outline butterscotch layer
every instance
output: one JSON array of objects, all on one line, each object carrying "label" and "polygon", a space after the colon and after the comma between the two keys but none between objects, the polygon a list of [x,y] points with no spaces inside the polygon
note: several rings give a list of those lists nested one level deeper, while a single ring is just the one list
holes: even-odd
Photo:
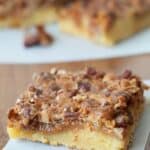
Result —
[{"label": "butterscotch layer", "polygon": [[134,75],[130,71],[126,71],[120,75],[109,74],[99,71],[98,71],[93,68],[86,68],[88,69],[78,72],[66,72],[65,70],[61,70],[53,69],[49,72],[37,74],[34,77],[33,82],[27,89],[20,97],[17,101],[16,105],[10,109],[8,116],[8,125],[11,126],[17,124],[25,129],[41,130],[51,133],[63,131],[64,129],[72,127],[75,128],[80,128],[88,127],[92,130],[102,130],[109,134],[112,134],[122,139],[126,134],[128,127],[134,124],[137,116],[136,109],[140,109],[143,104],[144,100],[143,95],[143,88],[142,83],[139,78]]}]

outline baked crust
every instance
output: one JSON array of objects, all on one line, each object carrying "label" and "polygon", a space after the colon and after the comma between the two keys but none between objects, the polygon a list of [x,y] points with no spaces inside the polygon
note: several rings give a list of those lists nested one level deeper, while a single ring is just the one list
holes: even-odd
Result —
[{"label": "baked crust", "polygon": [[[23,138],[23,136],[19,136],[20,131],[27,134],[24,138],[31,139],[32,141],[32,136],[30,137],[30,132],[36,134],[36,133],[43,134],[43,136],[47,135],[47,139],[53,135],[64,133],[69,133],[73,130],[84,132],[87,130],[89,135],[92,134],[91,132],[109,136],[110,139],[114,139],[121,142],[122,148],[126,149],[129,143],[130,137],[133,132],[135,128],[135,125],[143,108],[144,101],[143,94],[143,87],[142,83],[139,78],[134,75],[129,71],[125,71],[122,75],[107,74],[103,72],[98,71],[93,68],[87,68],[86,70],[79,72],[74,73],[63,70],[52,69],[50,72],[44,73],[39,74],[34,76],[34,81],[21,96],[17,101],[16,105],[9,110],[8,117],[8,132],[10,137],[17,138]],[[70,145],[63,143],[59,143],[59,139],[56,139],[56,143],[62,144],[70,146]],[[73,144],[72,146],[74,146],[78,148],[83,148]],[[34,140],[44,142],[37,138]],[[48,144],[52,142],[48,140]],[[117,150],[122,150],[118,148]]]}]

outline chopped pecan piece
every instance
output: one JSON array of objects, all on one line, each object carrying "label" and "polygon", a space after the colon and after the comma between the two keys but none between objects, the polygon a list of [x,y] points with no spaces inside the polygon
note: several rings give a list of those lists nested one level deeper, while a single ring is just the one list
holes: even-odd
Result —
[{"label": "chopped pecan piece", "polygon": [[116,123],[116,127],[120,127],[118,128],[122,127],[126,127],[131,124],[133,123],[133,118],[131,114],[129,113],[127,114],[119,114],[115,119]]},{"label": "chopped pecan piece", "polygon": [[35,33],[35,35],[29,34],[25,37],[24,44],[25,47],[30,47],[39,45],[40,44],[40,40],[39,35],[38,37]]},{"label": "chopped pecan piece", "polygon": [[29,33],[31,34],[27,34],[26,38],[25,36],[24,45],[26,47],[30,47],[34,46],[41,45],[45,46],[51,44],[53,41],[53,37],[45,31],[44,27],[42,26],[38,26],[36,27],[37,31],[37,32],[33,34]]},{"label": "chopped pecan piece", "polygon": [[37,26],[37,32],[39,36],[40,42],[41,45],[45,46],[51,44],[53,41],[54,40],[52,36],[46,32],[43,26]]},{"label": "chopped pecan piece", "polygon": [[93,67],[88,67],[87,69],[87,73],[86,71],[87,75],[91,75],[91,76],[96,74],[97,73],[96,69],[92,68]]},{"label": "chopped pecan piece", "polygon": [[122,78],[127,79],[131,77],[132,76],[132,72],[129,70],[125,70],[121,76],[119,77]]},{"label": "chopped pecan piece", "polygon": [[77,95],[78,91],[76,88],[75,90],[71,91],[69,95],[70,98],[71,96],[71,98]]},{"label": "chopped pecan piece", "polygon": [[78,88],[84,91],[90,91],[91,87],[90,83],[86,82],[84,82],[80,81],[79,83],[78,81]]}]

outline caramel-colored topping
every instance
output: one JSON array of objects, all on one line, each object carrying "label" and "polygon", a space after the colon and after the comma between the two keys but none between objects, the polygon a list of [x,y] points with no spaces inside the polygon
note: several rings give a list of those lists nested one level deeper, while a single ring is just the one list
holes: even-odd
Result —
[{"label": "caramel-colored topping", "polygon": [[110,132],[119,134],[120,133],[123,137],[123,132],[118,131],[125,131],[126,128],[133,124],[135,118],[134,114],[135,106],[137,110],[143,102],[143,87],[141,82],[139,78],[133,75],[131,71],[126,71],[121,75],[107,74],[103,72],[98,71],[93,68],[88,68],[82,71],[78,72],[68,72],[64,70],[59,70],[54,68],[49,72],[43,72],[39,74],[35,74],[33,77],[33,82],[27,89],[20,97],[17,101],[16,105],[9,111],[8,118],[11,122],[16,121],[25,128],[30,128],[44,130],[51,132],[53,132],[74,126],[78,128],[79,127],[90,126],[90,129],[94,130],[103,129]]}]

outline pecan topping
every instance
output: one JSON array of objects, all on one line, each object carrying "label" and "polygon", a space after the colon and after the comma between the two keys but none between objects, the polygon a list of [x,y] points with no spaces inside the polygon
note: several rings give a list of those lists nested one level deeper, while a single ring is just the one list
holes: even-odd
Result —
[{"label": "pecan topping", "polygon": [[88,67],[84,76],[86,78],[90,78],[94,76],[96,78],[103,78],[105,74],[104,72],[100,71],[96,71],[96,69],[91,67]]},{"label": "pecan topping", "polygon": [[[114,97],[115,95],[114,100],[121,100],[120,101],[122,103],[124,102],[129,105],[131,102],[131,98],[130,94],[124,91],[119,91],[114,93],[113,94]],[[118,101],[118,102],[119,102],[119,101]]]},{"label": "pecan topping", "polygon": [[114,116],[114,111],[111,105],[104,105],[106,106],[102,106],[101,117],[105,118],[107,120],[111,120]]},{"label": "pecan topping", "polygon": [[38,36],[36,35],[31,35],[33,34],[29,35],[29,33],[25,38],[24,43],[25,48],[26,47],[30,47],[39,45],[40,44],[40,40]]},{"label": "pecan topping", "polygon": [[132,72],[129,70],[125,70],[121,76],[119,77],[127,79],[131,77],[132,76]]},{"label": "pecan topping", "polygon": [[84,82],[80,81],[79,83],[78,81],[78,88],[84,91],[90,91],[91,87],[90,83],[86,82]]},{"label": "pecan topping", "polygon": [[74,89],[76,90],[74,90],[71,92],[70,93],[70,97],[73,97],[77,95],[78,91],[79,90]]},{"label": "pecan topping", "polygon": [[38,96],[42,95],[42,92],[44,92],[40,89],[36,89],[36,96]]}]

